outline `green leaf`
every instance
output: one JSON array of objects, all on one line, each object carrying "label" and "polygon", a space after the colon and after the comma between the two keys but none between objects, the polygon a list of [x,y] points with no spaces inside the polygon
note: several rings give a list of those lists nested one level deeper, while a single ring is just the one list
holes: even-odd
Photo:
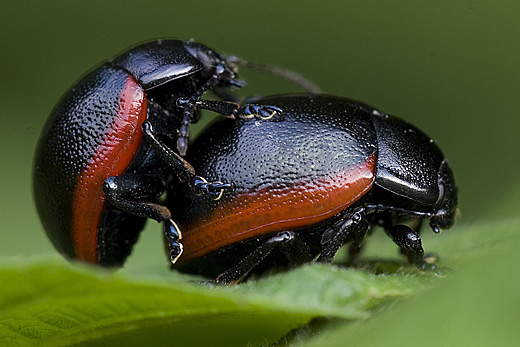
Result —
[{"label": "green leaf", "polygon": [[108,273],[94,269],[70,266],[62,262],[4,262],[0,268],[0,281],[5,284],[0,291],[0,343],[9,344],[67,345],[80,342],[95,341],[104,344],[111,339],[125,340],[130,342],[145,341],[150,337],[156,343],[159,336],[163,341],[194,345],[243,344],[250,342],[257,344],[275,340],[291,329],[306,323],[313,317],[326,316],[356,319],[367,317],[370,309],[384,301],[410,295],[430,282],[420,276],[404,275],[377,275],[354,269],[347,270],[329,266],[306,266],[287,273],[233,287],[223,287],[190,283],[186,277],[173,273],[168,278],[153,276],[135,278],[129,274]]},{"label": "green leaf", "polygon": [[520,300],[518,296],[520,289],[520,274],[517,257],[520,240],[520,220],[516,219],[490,223],[482,223],[466,227],[449,236],[447,250],[443,254],[456,269],[446,280],[438,282],[428,290],[407,301],[403,301],[378,315],[350,324],[335,325],[314,339],[303,341],[302,346],[338,346],[342,345],[365,346],[400,346],[410,344],[418,344],[424,346],[516,346],[520,340],[520,333],[517,327],[520,316]]},{"label": "green leaf", "polygon": [[[467,293],[482,296],[482,302],[492,286],[497,286],[497,307],[508,308],[501,299],[512,295],[519,288],[517,280],[513,286],[497,285],[504,274],[515,267],[508,267],[519,243],[515,232],[520,228],[520,220],[506,220],[498,224],[481,224],[458,228],[440,235],[425,235],[425,247],[442,255],[441,265],[454,269],[446,279],[439,279],[430,274],[421,274],[396,255],[396,250],[384,235],[375,235],[367,240],[367,254],[360,269],[313,264],[230,287],[216,286],[194,277],[151,269],[146,274],[128,269],[117,272],[108,272],[53,259],[4,260],[0,266],[0,345],[50,345],[54,346],[79,344],[100,345],[118,344],[137,345],[149,343],[205,346],[261,345],[275,342],[292,330],[312,322],[308,327],[295,331],[295,341],[305,345],[336,346],[349,342],[353,345],[368,345],[400,341],[412,326],[415,334],[430,334],[428,342],[440,341],[437,332],[454,326],[452,319],[463,319],[468,308],[464,298]],[[478,326],[479,320],[465,324]],[[414,295],[413,300],[401,300]],[[476,305],[472,311],[484,308]],[[513,319],[511,309],[508,317]],[[322,332],[314,337],[316,331]]]}]

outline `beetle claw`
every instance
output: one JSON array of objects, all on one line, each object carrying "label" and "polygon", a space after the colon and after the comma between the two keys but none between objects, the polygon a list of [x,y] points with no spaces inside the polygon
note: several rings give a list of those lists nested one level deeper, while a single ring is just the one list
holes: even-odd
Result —
[{"label": "beetle claw", "polygon": [[279,121],[283,120],[283,112],[281,108],[275,106],[267,105],[246,104],[239,109],[238,113],[238,117],[241,118],[247,119],[255,117],[261,120],[270,120]]},{"label": "beetle claw", "polygon": [[163,229],[164,227],[164,234],[168,244],[170,251],[170,261],[172,265],[175,264],[183,252],[183,245],[179,242],[182,238],[181,232],[176,223],[172,219],[168,219],[164,221]]},{"label": "beetle claw", "polygon": [[225,190],[229,190],[232,189],[232,185],[228,183],[224,183],[219,181],[217,182],[209,182],[204,178],[199,176],[195,176],[193,184],[194,190],[196,195],[206,195],[212,197],[213,200],[219,200],[223,195]]},{"label": "beetle claw", "polygon": [[185,156],[187,152],[188,145],[188,141],[186,137],[182,136],[184,137],[179,137],[177,140],[177,149],[179,153],[181,156]]}]

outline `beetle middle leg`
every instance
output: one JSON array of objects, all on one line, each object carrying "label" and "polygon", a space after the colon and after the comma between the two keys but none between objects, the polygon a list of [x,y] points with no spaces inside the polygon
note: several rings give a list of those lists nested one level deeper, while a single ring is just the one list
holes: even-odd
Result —
[{"label": "beetle middle leg", "polygon": [[145,121],[142,126],[142,130],[147,140],[160,156],[180,179],[188,183],[193,191],[197,193],[204,193],[212,197],[221,195],[224,191],[224,190],[231,189],[231,185],[220,182],[208,182],[204,179],[195,175],[195,169],[184,159],[169,147],[155,134],[153,126],[151,122]]},{"label": "beetle middle leg", "polygon": [[350,241],[353,243],[354,247],[360,249],[362,243],[366,236],[369,229],[369,224],[366,217],[366,211],[364,207],[358,207],[348,211],[348,212],[329,229],[323,233],[321,242],[322,244],[322,250],[316,262],[332,262],[337,252],[341,246]]},{"label": "beetle middle leg", "polygon": [[284,253],[291,263],[298,263],[302,261],[302,254],[309,254],[309,246],[293,232],[289,231],[283,231],[268,239],[259,246],[251,253],[247,257],[240,261],[237,265],[221,274],[217,278],[217,282],[226,285],[239,283],[242,280],[263,260],[268,257],[273,250],[278,249]]}]

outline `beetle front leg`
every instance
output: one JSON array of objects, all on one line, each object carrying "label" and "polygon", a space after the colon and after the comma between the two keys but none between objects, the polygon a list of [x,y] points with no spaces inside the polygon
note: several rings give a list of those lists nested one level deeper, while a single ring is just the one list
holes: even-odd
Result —
[{"label": "beetle front leg", "polygon": [[[211,111],[232,119],[241,118],[245,119],[252,118],[256,118],[260,120],[273,120],[278,121],[283,120],[283,110],[278,107],[270,105],[263,105],[252,103],[248,103],[241,105],[235,102],[214,100],[198,100],[195,104],[197,109],[202,109]],[[190,107],[191,103],[190,99],[182,98],[177,99],[177,106],[186,108]]]},{"label": "beetle front leg", "polygon": [[385,230],[393,240],[400,248],[402,253],[407,256],[407,259],[410,264],[415,264],[418,269],[422,271],[430,271],[441,275],[440,270],[437,265],[426,262],[424,256],[424,251],[422,245],[422,241],[420,237],[419,232],[405,225],[397,225],[393,226],[385,227]]},{"label": "beetle front leg", "polygon": [[256,118],[262,120],[270,120],[279,121],[283,120],[283,111],[279,107],[268,105],[246,104],[239,109],[237,117],[246,119],[251,118]]},{"label": "beetle front leg", "polygon": [[[238,100],[235,98],[217,90],[224,85],[236,89],[240,88],[245,85],[245,82],[234,77],[226,78],[224,83],[223,75],[216,73],[201,86],[188,98],[181,98],[176,101],[179,107],[184,107],[184,112],[179,131],[179,136],[177,140],[177,149],[181,156],[185,156],[188,148],[189,128],[192,121],[198,108],[203,108],[199,105],[204,101],[200,99],[202,95],[205,91],[217,88],[216,92],[216,96],[227,97],[231,100]],[[227,104],[227,106],[231,105],[232,108],[237,103],[223,101],[222,105]],[[214,112],[220,113],[218,110]]]},{"label": "beetle front leg", "polygon": [[214,100],[208,100],[202,99],[195,102],[194,106],[192,106],[193,102],[190,98],[178,98],[177,101],[177,106],[186,109],[190,107],[194,107],[200,109],[211,111],[219,114],[225,117],[231,118],[235,119],[241,107],[239,103],[230,101]]},{"label": "beetle front leg", "polygon": [[418,232],[407,226],[403,225],[396,225],[389,227],[385,228],[386,231],[392,239],[401,249],[402,253],[406,255],[408,260],[411,264],[415,264],[422,261],[424,256],[424,251],[422,245],[422,241],[420,237]]},{"label": "beetle front leg", "polygon": [[278,107],[267,105],[246,104],[242,106],[237,102],[231,101],[202,100],[198,94],[189,98],[179,98],[176,102],[178,107],[184,108],[184,114],[179,131],[179,136],[177,142],[177,148],[181,156],[185,156],[187,151],[188,146],[189,128],[197,109],[202,109],[211,111],[232,119],[241,118],[251,118],[255,117],[261,120],[273,120],[278,121],[283,120],[282,110]]},{"label": "beetle front leg", "polygon": [[219,78],[216,74],[197,89],[189,98],[183,98],[185,104],[181,105],[178,101],[176,101],[179,106],[184,108],[183,117],[181,121],[181,125],[179,129],[179,135],[177,141],[177,149],[181,156],[185,156],[187,151],[188,146],[189,130],[190,125],[194,118],[197,107],[197,103],[202,95],[205,91],[211,89],[218,84]]},{"label": "beetle front leg", "polygon": [[204,195],[209,196],[214,200],[219,200],[223,195],[225,190],[232,190],[232,185],[228,183],[224,183],[219,181],[217,182],[209,182],[202,177],[196,176],[193,181],[192,185],[194,189],[196,195]]}]

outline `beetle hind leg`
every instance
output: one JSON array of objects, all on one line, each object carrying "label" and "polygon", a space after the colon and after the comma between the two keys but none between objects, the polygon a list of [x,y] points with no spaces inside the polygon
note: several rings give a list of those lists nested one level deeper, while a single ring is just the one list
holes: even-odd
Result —
[{"label": "beetle hind leg", "polygon": [[156,199],[165,189],[165,182],[159,179],[155,176],[148,176],[135,173],[128,173],[119,176],[115,176],[107,178],[104,183],[102,189],[108,201],[114,206],[120,210],[137,216],[144,217],[160,221],[166,220],[171,218],[170,211],[165,206],[145,200]]},{"label": "beetle hind leg", "polygon": [[159,222],[163,222],[163,227],[164,233],[171,251],[170,258],[171,262],[175,263],[182,253],[183,249],[182,245],[180,241],[182,237],[180,230],[171,218],[170,210],[166,207],[145,199],[153,200],[165,190],[165,183],[154,175],[144,175],[136,173],[128,173],[123,175],[110,177],[106,179],[103,185],[103,191],[108,201],[116,208],[124,212],[137,216],[153,219]]}]

